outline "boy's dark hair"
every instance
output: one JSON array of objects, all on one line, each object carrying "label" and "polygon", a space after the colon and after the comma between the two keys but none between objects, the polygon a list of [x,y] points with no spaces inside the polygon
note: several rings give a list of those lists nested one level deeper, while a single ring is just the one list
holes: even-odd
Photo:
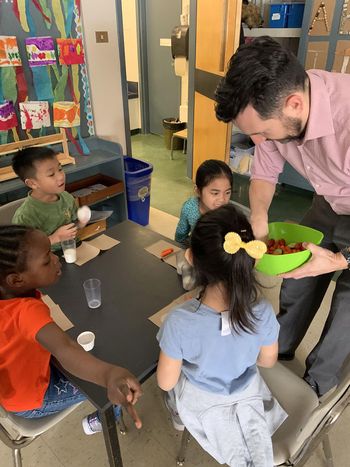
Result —
[{"label": "boy's dark hair", "polygon": [[244,214],[231,204],[229,204],[210,211],[201,216],[194,228],[190,238],[194,269],[197,285],[204,287],[210,285],[221,284],[226,292],[229,304],[229,318],[233,329],[237,332],[244,331],[255,332],[255,318],[251,308],[258,298],[258,285],[253,271],[255,260],[248,255],[244,249],[240,249],[234,254],[226,253],[223,247],[225,236],[228,232],[237,232],[245,243],[254,239],[252,228]]},{"label": "boy's dark hair", "polygon": [[215,93],[216,107],[216,115],[218,119],[227,122],[234,120],[249,104],[257,111],[261,118],[266,119],[278,114],[281,109],[284,98],[297,90],[304,91],[308,82],[308,78],[304,68],[293,53],[283,47],[276,41],[267,35],[255,39],[252,43],[241,45],[230,60],[228,69],[226,74],[219,84]]},{"label": "boy's dark hair", "polygon": [[195,182],[198,189],[200,191],[215,179],[222,177],[226,177],[232,187],[233,181],[233,175],[231,170],[229,166],[224,162],[219,160],[213,159],[208,159],[201,164],[198,168],[196,174],[196,178]]},{"label": "boy's dark hair", "polygon": [[50,148],[45,146],[41,147],[32,146],[19,151],[13,156],[12,163],[12,167],[17,176],[24,182],[27,178],[33,178],[36,174],[35,163],[45,160],[54,158],[57,153]]},{"label": "boy's dark hair", "polygon": [[23,272],[26,268],[27,264],[28,244],[29,246],[28,235],[34,231],[35,229],[31,227],[16,225],[4,225],[0,227],[0,280],[3,281],[10,273]]}]

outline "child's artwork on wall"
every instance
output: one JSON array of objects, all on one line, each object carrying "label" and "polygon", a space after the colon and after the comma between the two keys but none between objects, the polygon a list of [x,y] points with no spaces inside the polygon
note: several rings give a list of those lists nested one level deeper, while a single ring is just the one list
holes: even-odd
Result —
[{"label": "child's artwork on wall", "polygon": [[305,63],[305,70],[312,69],[325,69],[327,61],[328,51],[329,45],[328,41],[310,41],[308,44],[307,53]]},{"label": "child's artwork on wall", "polygon": [[308,35],[315,36],[322,36],[329,35],[332,28],[333,17],[334,13],[335,4],[336,0],[325,0],[323,1],[315,1],[313,7],[311,17],[311,21],[309,26]]},{"label": "child's artwork on wall", "polygon": [[50,127],[51,123],[50,115],[49,110],[49,103],[46,101],[26,101],[19,104],[20,111],[21,125],[22,129],[27,130],[36,129],[40,129],[44,127]]},{"label": "child's artwork on wall", "polygon": [[80,105],[74,102],[66,101],[59,102],[54,102],[53,106],[54,118],[54,126],[57,127],[70,128],[75,127],[80,125]]},{"label": "child's artwork on wall", "polygon": [[344,0],[343,6],[342,9],[341,19],[339,27],[339,34],[350,34],[350,1],[348,0]]},{"label": "child's artwork on wall", "polygon": [[21,66],[22,64],[17,43],[17,40],[15,36],[0,36],[0,67],[15,66]]},{"label": "child's artwork on wall", "polygon": [[14,106],[12,102],[10,101],[4,101],[0,103],[0,131],[7,131],[11,129],[16,127],[18,124]]},{"label": "child's artwork on wall", "polygon": [[47,36],[45,37],[30,37],[25,39],[28,61],[30,67],[40,66],[44,66],[56,64],[56,56],[54,44],[54,41],[52,37]]},{"label": "child's artwork on wall", "polygon": [[[17,116],[17,124],[8,131],[4,122],[0,131],[0,144],[8,143],[18,137],[16,133],[18,126],[21,139],[40,136],[57,132],[54,127],[63,127],[67,136],[76,149],[78,154],[89,154],[89,149],[83,137],[94,135],[94,128],[89,85],[83,42],[83,32],[80,7],[81,0],[60,0],[49,2],[45,0],[22,1],[16,0],[0,0],[0,16],[7,19],[2,24],[0,39],[0,103],[12,102]],[[53,107],[55,107],[55,121],[52,116]]]},{"label": "child's artwork on wall", "polygon": [[342,40],[337,42],[337,46],[335,52],[332,68],[332,71],[336,72],[345,73],[350,73],[350,41],[346,40]]},{"label": "child's artwork on wall", "polygon": [[82,64],[85,62],[83,46],[82,39],[57,39],[57,43],[59,56],[59,63],[62,65],[67,65]]}]

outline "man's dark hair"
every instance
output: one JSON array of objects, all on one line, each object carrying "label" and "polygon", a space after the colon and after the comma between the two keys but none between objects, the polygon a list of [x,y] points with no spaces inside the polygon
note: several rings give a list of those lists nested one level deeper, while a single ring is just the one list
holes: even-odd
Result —
[{"label": "man's dark hair", "polygon": [[52,159],[56,156],[56,152],[50,148],[45,146],[41,147],[37,147],[33,146],[20,150],[13,156],[12,163],[12,167],[17,176],[24,182],[27,178],[31,178],[35,177],[36,173],[35,163],[43,161],[48,159]]},{"label": "man's dark hair", "polygon": [[241,45],[230,60],[228,69],[226,74],[219,84],[215,93],[216,107],[216,115],[218,119],[227,122],[234,120],[249,104],[257,111],[261,118],[266,119],[278,114],[281,109],[284,98],[296,91],[304,91],[308,82],[308,78],[304,68],[293,53],[283,47],[276,41],[268,36],[263,36],[255,39],[252,43]]}]

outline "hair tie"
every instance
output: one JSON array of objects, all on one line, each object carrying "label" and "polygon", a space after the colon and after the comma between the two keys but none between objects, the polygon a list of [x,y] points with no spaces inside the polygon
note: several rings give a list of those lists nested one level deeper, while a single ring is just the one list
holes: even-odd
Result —
[{"label": "hair tie", "polygon": [[225,235],[225,241],[223,247],[226,253],[230,254],[234,254],[241,248],[245,249],[248,255],[255,259],[261,259],[264,254],[267,250],[267,247],[265,243],[259,240],[252,240],[247,243],[243,241],[238,233],[234,232],[230,232]]}]

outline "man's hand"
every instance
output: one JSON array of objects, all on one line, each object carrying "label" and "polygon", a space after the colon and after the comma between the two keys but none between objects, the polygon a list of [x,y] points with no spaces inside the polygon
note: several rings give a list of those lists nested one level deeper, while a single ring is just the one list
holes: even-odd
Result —
[{"label": "man's hand", "polygon": [[266,241],[268,237],[268,222],[267,217],[255,217],[251,216],[250,221],[255,239],[263,241]]},{"label": "man's hand", "polygon": [[273,184],[264,180],[256,179],[252,179],[249,188],[249,195],[251,214],[250,221],[254,235],[257,240],[266,241],[268,234],[268,211],[272,201],[275,191],[275,184]]},{"label": "man's hand", "polygon": [[306,277],[312,277],[348,268],[347,262],[343,255],[340,252],[336,253],[321,247],[315,245],[311,243],[303,243],[303,247],[311,251],[312,256],[310,260],[300,267],[290,272],[278,276],[285,279],[293,278],[298,279]]},{"label": "man's hand", "polygon": [[113,366],[109,373],[106,386],[107,388],[107,394],[109,399],[113,404],[122,405],[126,408],[129,414],[134,421],[135,425],[138,429],[142,427],[142,423],[134,407],[139,398],[142,394],[142,389],[137,379],[127,370],[121,367]]},{"label": "man's hand", "polygon": [[74,223],[70,223],[70,224],[65,225],[58,228],[54,233],[49,236],[50,242],[52,244],[60,243],[61,241],[66,240],[73,239],[76,237],[78,229],[76,225]]}]

